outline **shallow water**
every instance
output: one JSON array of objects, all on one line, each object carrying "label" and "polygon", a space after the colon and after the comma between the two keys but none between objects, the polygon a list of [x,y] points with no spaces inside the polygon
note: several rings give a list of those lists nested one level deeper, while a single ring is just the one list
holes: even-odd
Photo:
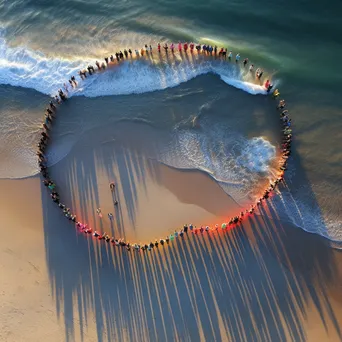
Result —
[{"label": "shallow water", "polygon": [[[38,134],[41,114],[48,96],[62,85],[66,77],[88,62],[129,46],[134,48],[165,41],[198,41],[222,44],[248,58],[257,65],[263,66],[278,84],[290,107],[295,124],[295,149],[288,174],[289,192],[278,199],[286,204],[285,217],[306,230],[342,241],[341,207],[338,201],[342,192],[342,154],[339,146],[342,136],[341,99],[336,92],[342,80],[335,58],[342,55],[340,40],[342,29],[339,17],[342,4],[336,1],[327,3],[298,1],[272,3],[244,1],[234,2],[162,1],[155,2],[111,1],[94,2],[64,1],[62,6],[44,0],[28,1],[0,1],[0,126],[1,152],[0,177],[7,178],[31,176],[36,172],[34,151],[35,139]],[[219,62],[176,58],[171,60],[126,63],[119,68],[88,80],[67,106],[80,108],[64,119],[52,151],[53,163],[63,158],[81,133],[88,132],[99,126],[129,120],[151,126],[155,131],[164,130],[168,136],[158,157],[163,162],[177,167],[198,168],[205,170],[222,183],[226,190],[238,200],[243,200],[231,184],[246,179],[246,185],[259,178],[258,174],[268,172],[276,144],[273,125],[257,109],[265,97],[248,95],[242,100],[227,88],[227,84],[257,94],[261,90],[250,84],[245,72]],[[112,114],[107,107],[113,105],[122,109]],[[229,156],[234,141],[239,150]],[[162,89],[162,92],[132,95]],[[225,101],[230,105],[226,111]]]}]

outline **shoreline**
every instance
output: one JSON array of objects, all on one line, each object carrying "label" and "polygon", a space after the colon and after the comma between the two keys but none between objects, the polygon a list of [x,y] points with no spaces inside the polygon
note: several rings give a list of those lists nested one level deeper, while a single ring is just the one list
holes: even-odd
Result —
[{"label": "shoreline", "polygon": [[[135,235],[136,241],[155,239],[159,239],[183,227],[184,223],[192,223],[197,226],[204,222],[212,222],[215,217],[222,217],[233,208],[238,207],[216,182],[206,173],[199,171],[180,170],[166,166],[146,157],[139,151],[127,149],[119,144],[107,146],[98,146],[90,150],[85,148],[80,144],[75,150],[59,163],[51,167],[51,173],[53,177],[63,190],[63,197],[76,213],[77,217],[88,223],[90,228],[113,232],[125,233],[130,242]],[[119,205],[114,207],[112,195],[108,184],[113,181],[117,184],[114,197],[118,200]],[[101,208],[104,218],[99,221],[96,214],[96,208]],[[114,219],[111,223],[106,216],[111,211],[114,215]],[[102,162],[97,158],[101,150],[105,157]],[[148,236],[144,238],[140,235],[141,229],[147,232]],[[162,235],[153,235],[154,230],[159,230]],[[81,164],[87,172],[81,170],[76,166]],[[161,222],[164,227],[161,232],[159,226]],[[211,204],[214,198],[219,199]]]},{"label": "shoreline", "polygon": [[[254,2],[148,2],[22,1],[4,1],[0,5],[0,81],[7,85],[0,85],[0,174],[7,177],[0,180],[0,342],[342,342],[342,148],[342,99],[337,93],[342,76],[336,69],[336,57],[342,54],[341,33],[342,2],[311,2],[309,9],[306,3],[293,1],[258,4]],[[79,82],[78,70],[98,61],[105,64],[105,56],[137,45],[139,53],[112,63],[70,91],[70,98],[57,109],[55,119],[44,118],[45,109],[54,94],[74,75]],[[196,50],[179,53],[177,43],[188,40],[233,51],[232,62]],[[282,94],[275,100],[262,94],[267,77]],[[48,148],[38,148],[43,154],[36,153],[42,130],[42,120],[46,120],[43,135],[49,134]],[[85,234],[81,223],[86,223],[100,234],[109,233],[101,241],[96,234]],[[147,249],[136,246],[127,251],[127,242],[148,243]],[[202,228],[193,233],[183,227],[189,222]],[[261,82],[254,76],[258,66],[265,69]],[[139,49],[153,45],[153,56]],[[286,108],[275,109],[281,99],[286,99]],[[170,50],[170,42],[177,42],[174,56]],[[120,248],[113,237],[125,239]],[[228,229],[221,229],[221,222],[229,222]],[[237,53],[242,55],[239,62],[234,61]],[[162,47],[169,43],[168,54]],[[288,119],[283,109],[290,109]]]}]

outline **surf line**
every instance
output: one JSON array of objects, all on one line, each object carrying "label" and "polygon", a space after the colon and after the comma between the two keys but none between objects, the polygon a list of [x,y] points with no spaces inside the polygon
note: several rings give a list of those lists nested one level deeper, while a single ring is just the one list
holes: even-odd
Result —
[{"label": "surf line", "polygon": [[[165,238],[158,239],[154,242],[144,243],[130,243],[121,238],[111,236],[105,232],[101,232],[95,231],[85,223],[78,221],[76,215],[66,205],[61,202],[57,186],[50,176],[47,164],[47,157],[45,152],[50,142],[50,131],[57,112],[58,107],[67,100],[68,84],[64,82],[64,92],[61,88],[51,101],[46,109],[41,135],[37,150],[38,164],[43,181],[49,192],[52,200],[60,209],[65,217],[74,224],[77,230],[100,241],[104,241],[113,245],[124,248],[129,251],[143,252],[152,250],[160,245],[162,246],[167,245],[176,240],[182,239],[190,233],[195,234],[214,233],[222,231],[224,232],[238,226],[249,217],[254,215],[257,208],[261,206],[275,191],[277,187],[284,182],[284,174],[287,168],[287,163],[291,154],[292,132],[292,123],[287,109],[285,100],[280,100],[276,108],[279,114],[282,128],[282,140],[281,159],[276,177],[273,179],[258,200],[252,205],[227,221],[212,227],[208,226],[203,226],[197,227],[191,224],[185,224],[181,229],[177,229]],[[191,43],[178,43],[177,48],[179,54],[184,54],[188,57],[195,53],[200,54],[225,60],[228,58],[228,63],[235,63],[249,69],[250,72],[254,73],[254,65],[249,63],[248,58],[244,58],[242,64],[240,62],[240,54],[238,53],[233,57],[233,53],[225,48],[219,48],[208,45],[203,45]],[[96,69],[91,64],[85,69],[79,71],[79,81],[74,75],[67,81],[72,88],[77,88],[80,82],[86,78],[105,69],[111,65],[122,61],[132,57],[133,51],[124,49],[124,52],[120,51],[109,57],[104,58],[105,62],[101,64],[96,60]],[[146,46],[139,51],[135,50],[136,57],[142,57],[154,54],[152,46]],[[265,91],[270,95],[273,86],[268,79],[264,84]],[[257,68],[254,76],[261,81],[263,74],[263,69]],[[277,89],[272,92],[272,96],[275,100],[281,95],[278,89]],[[164,52],[167,56],[169,47],[166,42],[163,46]],[[176,46],[172,42],[170,48],[171,54],[175,53]],[[110,190],[115,194],[115,183],[110,183]],[[160,55],[162,46],[158,42],[157,49]],[[101,208],[97,208],[97,214],[102,218]],[[111,221],[113,218],[113,214],[109,213],[108,216]],[[116,198],[114,204],[118,204]]]}]

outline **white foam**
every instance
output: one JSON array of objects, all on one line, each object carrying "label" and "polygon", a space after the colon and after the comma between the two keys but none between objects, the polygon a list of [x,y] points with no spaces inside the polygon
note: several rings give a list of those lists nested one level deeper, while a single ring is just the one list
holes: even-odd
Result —
[{"label": "white foam", "polygon": [[261,86],[243,80],[243,76],[239,68],[224,61],[206,60],[195,59],[191,61],[185,60],[181,61],[172,59],[155,63],[146,60],[124,61],[119,68],[110,69],[103,73],[95,75],[86,79],[80,86],[74,95],[84,95],[90,97],[109,95],[122,95],[155,91],[177,86],[181,83],[186,82],[200,75],[211,73],[219,75],[223,81],[228,84],[252,94],[266,94],[265,89]]},{"label": "white foam", "polygon": [[42,93],[50,95],[55,94],[59,88],[61,88],[63,84],[72,74],[76,74],[79,69],[80,63],[79,61],[71,61],[60,59],[49,59],[39,53],[23,47],[9,48],[4,38],[0,38],[0,84],[3,84],[34,89]]},{"label": "white foam", "polygon": [[275,157],[276,153],[276,148],[268,141],[260,137],[256,137],[246,141],[244,145],[241,149],[241,155],[237,157],[236,161],[242,166],[248,168],[252,172],[267,172],[269,169],[269,164],[271,160]]},{"label": "white foam", "polygon": [[[79,83],[80,87],[71,95],[82,95],[90,97],[139,93],[154,91],[176,86],[202,74],[211,73],[219,75],[224,82],[252,94],[265,94],[264,88],[245,80],[239,68],[235,64],[224,61],[210,59],[204,60],[194,54],[193,58],[180,60],[179,56],[158,62],[145,59],[123,62],[118,68],[110,69],[103,73],[94,75]],[[24,47],[9,47],[3,37],[2,39],[0,30],[0,84],[6,84],[33,89],[45,94],[54,95],[72,75],[77,75],[78,70],[90,63],[94,64],[94,61],[69,60],[58,58],[48,58],[41,53]]]},{"label": "white foam", "polygon": [[215,179],[220,182],[225,191],[235,199],[238,203],[243,204],[245,200],[250,200],[253,195],[253,190],[261,177],[270,177],[273,171],[270,165],[275,156],[276,150],[274,146],[268,141],[261,137],[247,139],[237,133],[230,130],[230,134],[228,136],[222,126],[212,125],[209,127],[204,126],[199,130],[176,130],[174,138],[169,147],[165,149],[160,158],[162,162],[173,167],[191,169],[198,169],[208,173]]},{"label": "white foam", "polygon": [[251,83],[252,82],[243,81],[225,76],[220,74],[220,78],[226,83],[234,87],[245,91],[253,95],[262,94],[266,95],[267,94],[266,90],[263,86]]},{"label": "white foam", "polygon": [[[297,190],[297,192],[290,192],[284,187],[278,196],[273,197],[272,201],[276,208],[278,209],[277,212],[280,218],[289,220],[294,225],[308,232],[320,235],[332,241],[342,242],[342,229],[341,231],[342,222],[340,216],[327,211],[322,211],[315,199],[311,200],[315,195],[310,188],[304,186]],[[308,202],[312,202],[309,206]]]}]

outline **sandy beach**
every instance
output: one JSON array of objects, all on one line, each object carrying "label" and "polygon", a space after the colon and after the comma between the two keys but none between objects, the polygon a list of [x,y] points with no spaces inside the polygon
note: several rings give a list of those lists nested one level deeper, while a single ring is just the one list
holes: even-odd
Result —
[{"label": "sandy beach", "polygon": [[[336,56],[342,56],[342,1],[336,1],[278,1],[214,1],[123,0],[82,1],[78,0],[50,1],[0,0],[0,234],[0,342],[342,342],[342,121],[341,117],[342,97],[337,94],[342,78],[336,67]],[[149,246],[138,252],[114,245],[121,238],[127,243]],[[198,230],[182,233],[183,224],[213,227],[208,231]],[[101,235],[108,234],[104,240],[85,233],[80,221]],[[213,228],[230,221],[227,230]],[[109,188],[114,181],[115,192]]]},{"label": "sandy beach", "polygon": [[[55,207],[38,177],[21,180],[4,180],[0,182],[1,239],[0,278],[1,300],[0,340],[8,342],[73,341],[327,341],[341,341],[342,294],[341,252],[333,249],[320,237],[263,216],[256,216],[241,227],[226,233],[186,237],[169,247],[161,247],[149,254],[137,254],[102,244],[76,232]],[[117,163],[111,176],[99,168],[92,168],[93,153],[78,151],[53,167],[52,172],[59,178],[57,183],[64,187],[63,196],[70,200],[78,215],[84,217],[98,229],[111,227],[105,213],[115,211],[108,185],[109,177],[115,177],[119,203],[111,229],[132,240],[159,238],[192,219],[194,224],[221,222],[221,217],[237,211],[236,205],[210,177],[198,171],[179,171],[116,148],[115,153]],[[98,203],[105,215],[101,221],[95,214]],[[89,173],[82,178],[81,173],[85,164]],[[73,183],[72,190],[66,186]]]}]

